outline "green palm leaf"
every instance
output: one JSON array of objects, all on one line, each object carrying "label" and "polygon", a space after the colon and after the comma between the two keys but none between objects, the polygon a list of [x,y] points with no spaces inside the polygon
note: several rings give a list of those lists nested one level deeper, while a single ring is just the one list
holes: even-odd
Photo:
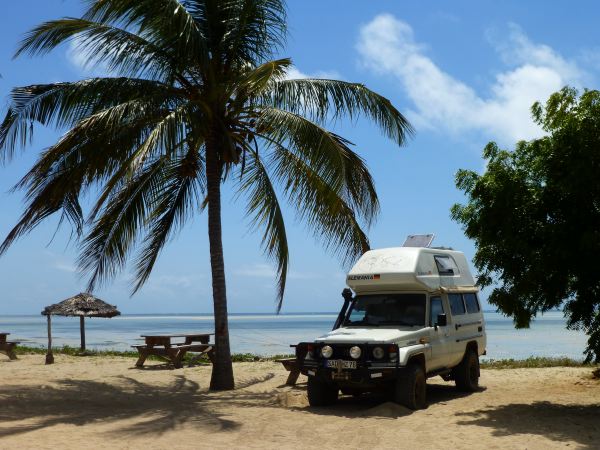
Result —
[{"label": "green palm leaf", "polygon": [[262,238],[262,244],[266,253],[277,265],[277,280],[278,284],[277,311],[279,312],[282,306],[286,283],[287,271],[289,264],[289,252],[285,225],[283,215],[277,195],[266,168],[256,152],[251,152],[251,160],[246,169],[243,173],[238,188],[238,194],[246,194],[248,198],[246,209],[247,214],[251,219],[251,227],[263,229]]},{"label": "green palm leaf", "polygon": [[335,121],[341,116],[348,116],[351,120],[359,115],[363,115],[367,118],[373,120],[388,137],[400,145],[404,143],[408,135],[413,134],[413,129],[406,119],[392,104],[389,100],[373,92],[361,84],[334,80],[312,79],[300,79],[275,82],[266,104],[305,116],[320,123],[330,120]]}]

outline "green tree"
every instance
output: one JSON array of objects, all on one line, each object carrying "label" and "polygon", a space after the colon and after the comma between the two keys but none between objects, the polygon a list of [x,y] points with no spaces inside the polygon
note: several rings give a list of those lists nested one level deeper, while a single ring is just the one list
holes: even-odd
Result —
[{"label": "green tree", "polygon": [[536,315],[554,308],[563,307],[568,328],[582,330],[590,337],[585,352],[587,361],[600,361],[600,270],[598,264],[600,250],[600,91],[585,91],[580,97],[575,89],[565,88],[551,96],[544,107],[537,102],[532,108],[533,118],[548,135],[528,142],[519,142],[514,151],[500,150],[495,143],[488,144],[483,153],[488,165],[483,175],[461,169],[456,176],[456,186],[467,194],[467,205],[454,205],[451,217],[463,225],[466,235],[475,241],[476,251],[474,262],[480,273],[478,282],[482,286],[495,286],[488,300],[503,313],[513,318],[517,328],[527,327]]},{"label": "green tree", "polygon": [[[284,0],[93,0],[81,18],[64,18],[41,24],[26,35],[16,54],[43,55],[66,41],[74,40],[92,64],[99,64],[115,76],[14,88],[12,101],[0,129],[0,146],[5,163],[31,139],[34,122],[67,130],[60,140],[42,153],[16,187],[25,190],[28,203],[22,217],[0,247],[0,255],[19,237],[56,212],[71,223],[79,236],[80,249],[79,268],[90,277],[89,288],[106,281],[123,269],[136,247],[141,247],[135,258],[135,293],[146,281],[163,246],[194,214],[207,209],[217,353],[210,385],[212,389],[232,389],[234,385],[230,353],[221,222],[221,183],[231,182],[246,199],[246,210],[253,228],[261,230],[265,252],[277,265],[279,310],[283,298],[289,256],[280,198],[285,197],[323,243],[349,261],[370,247],[364,230],[378,213],[378,201],[373,181],[363,161],[350,147],[350,142],[325,127],[345,115],[351,119],[362,116],[372,120],[395,144],[403,144],[412,127],[389,101],[360,84],[331,80],[287,80],[285,76],[291,64],[289,59],[270,60],[281,49],[286,37],[286,14]],[[88,193],[96,201],[85,213],[79,200]]]}]

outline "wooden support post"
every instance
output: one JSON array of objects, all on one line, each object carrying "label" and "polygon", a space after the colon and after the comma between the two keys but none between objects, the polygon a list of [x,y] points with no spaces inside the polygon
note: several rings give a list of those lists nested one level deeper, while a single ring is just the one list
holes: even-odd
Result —
[{"label": "wooden support post", "polygon": [[81,343],[80,347],[81,351],[85,351],[86,347],[85,338],[85,331],[84,316],[80,316],[80,331]]},{"label": "wooden support post", "polygon": [[147,347],[144,347],[138,346],[137,349],[139,353],[139,357],[135,365],[137,367],[143,367],[143,365],[149,354],[149,351]]},{"label": "wooden support post", "polygon": [[53,364],[54,362],[54,358],[52,352],[52,346],[51,325],[51,316],[49,313],[47,316],[47,320],[48,342],[48,351],[46,355],[46,358],[45,363],[48,364]]}]

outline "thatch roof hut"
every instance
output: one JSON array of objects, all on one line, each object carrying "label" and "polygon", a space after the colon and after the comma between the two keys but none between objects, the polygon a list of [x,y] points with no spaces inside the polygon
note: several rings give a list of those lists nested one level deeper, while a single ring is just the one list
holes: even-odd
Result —
[{"label": "thatch roof hut", "polygon": [[97,317],[110,318],[121,314],[116,308],[116,306],[111,305],[97,298],[89,293],[81,293],[55,304],[49,306],[44,309],[41,314],[47,316],[48,324],[48,353],[46,356],[46,363],[49,364],[53,362],[53,357],[51,347],[51,315],[70,316],[80,316],[81,350],[85,350],[85,328],[84,321],[85,317]]}]

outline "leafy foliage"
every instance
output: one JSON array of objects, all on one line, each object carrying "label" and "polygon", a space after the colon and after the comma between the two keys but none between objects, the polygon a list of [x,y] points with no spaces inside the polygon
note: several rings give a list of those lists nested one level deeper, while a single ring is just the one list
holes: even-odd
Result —
[{"label": "leafy foliage", "polygon": [[534,120],[548,133],[545,137],[528,142],[519,142],[514,151],[500,150],[495,143],[488,144],[483,153],[488,165],[484,175],[461,169],[456,176],[456,186],[467,194],[469,203],[452,207],[452,218],[463,225],[466,235],[475,241],[477,249],[474,262],[480,272],[479,281],[480,286],[495,286],[488,300],[505,314],[514,318],[516,328],[527,327],[534,316],[554,308],[562,307],[570,329],[582,330],[589,336],[585,360],[600,362],[600,271],[597,266],[600,244],[600,91],[586,91],[580,96],[573,88],[565,88],[550,97],[545,106],[537,103],[532,107]]}]

